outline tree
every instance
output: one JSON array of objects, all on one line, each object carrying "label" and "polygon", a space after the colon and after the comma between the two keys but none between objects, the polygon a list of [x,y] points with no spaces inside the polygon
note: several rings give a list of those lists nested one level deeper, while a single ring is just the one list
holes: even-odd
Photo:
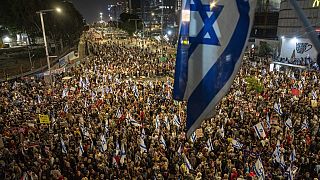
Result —
[{"label": "tree", "polygon": [[35,37],[42,37],[42,32],[41,25],[39,16],[36,12],[40,10],[48,9],[52,9],[55,7],[60,7],[63,11],[63,13],[59,15],[55,13],[48,13],[44,15],[47,38],[52,40],[54,42],[64,39],[66,44],[74,43],[72,41],[79,38],[82,31],[84,25],[83,18],[79,12],[75,9],[72,3],[66,1],[58,0],[2,0],[0,8],[0,25],[7,27],[12,33],[27,33],[29,38],[30,36],[32,40]]},{"label": "tree", "polygon": [[258,56],[263,57],[271,55],[272,51],[272,49],[270,45],[266,42],[260,42],[260,47],[258,49]]},{"label": "tree", "polygon": [[[136,15],[127,13],[124,13],[120,14],[120,21],[119,28],[123,29],[124,30],[130,35],[131,35],[137,30],[142,30],[143,26],[142,20]],[[137,22],[137,26],[136,28],[136,24]]]}]

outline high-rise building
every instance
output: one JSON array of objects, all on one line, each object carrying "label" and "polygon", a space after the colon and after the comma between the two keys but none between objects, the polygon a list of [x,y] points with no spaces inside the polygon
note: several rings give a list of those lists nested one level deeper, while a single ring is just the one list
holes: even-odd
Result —
[{"label": "high-rise building", "polygon": [[261,1],[257,1],[257,5],[255,14],[255,18],[251,33],[251,37],[253,38],[268,39],[277,39],[277,31],[278,21],[280,6],[280,0],[259,0]]},{"label": "high-rise building", "polygon": [[[318,53],[314,47],[312,43],[308,38],[308,34],[311,33],[306,31],[297,15],[296,11],[292,7],[288,0],[283,0],[281,1],[278,28],[278,37],[281,37],[281,51],[280,56],[286,58],[292,58],[290,57],[301,58],[309,57],[312,59],[316,59]],[[302,0],[297,2],[301,8],[311,24],[314,28],[316,32],[320,33],[320,0]]]}]

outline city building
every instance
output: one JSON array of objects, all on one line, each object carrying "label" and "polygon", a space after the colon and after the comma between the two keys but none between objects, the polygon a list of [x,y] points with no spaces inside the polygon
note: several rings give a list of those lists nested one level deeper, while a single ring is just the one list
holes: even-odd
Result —
[{"label": "city building", "polygon": [[277,31],[278,21],[280,6],[280,0],[262,0],[257,2],[257,6],[255,14],[255,20],[252,29],[251,34],[251,38],[266,39],[277,39]]},{"label": "city building", "polygon": [[[313,59],[315,59],[318,53],[311,42],[308,38],[308,32],[306,32],[295,11],[292,7],[288,0],[282,0],[280,5],[280,9],[278,27],[278,36],[281,40],[281,51],[280,56],[282,57],[289,58],[293,57],[298,58],[310,57]],[[301,7],[309,21],[313,26],[316,32],[320,33],[320,0],[304,0],[302,1],[297,1],[300,7]]]}]

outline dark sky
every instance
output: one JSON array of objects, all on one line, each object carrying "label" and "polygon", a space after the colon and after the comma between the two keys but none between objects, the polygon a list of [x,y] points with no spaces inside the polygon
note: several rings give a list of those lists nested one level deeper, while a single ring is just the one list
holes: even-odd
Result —
[{"label": "dark sky", "polygon": [[107,5],[113,2],[118,1],[116,0],[70,0],[72,1],[74,5],[83,16],[86,20],[87,23],[91,23],[98,20],[100,15],[98,14],[102,11],[105,15],[107,10]]}]

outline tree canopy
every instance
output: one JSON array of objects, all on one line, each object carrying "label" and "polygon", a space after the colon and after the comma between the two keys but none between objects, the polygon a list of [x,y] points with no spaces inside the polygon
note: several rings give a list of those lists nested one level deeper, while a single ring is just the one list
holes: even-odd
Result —
[{"label": "tree canopy", "polygon": [[13,33],[27,33],[31,38],[39,36],[40,38],[42,32],[41,28],[41,24],[39,14],[36,12],[40,10],[51,9],[58,7],[62,9],[62,13],[51,12],[44,14],[44,19],[46,31],[48,38],[54,40],[58,40],[63,39],[64,41],[69,43],[74,40],[79,38],[83,28],[84,24],[82,15],[76,10],[72,3],[67,1],[57,0],[2,0],[0,8],[0,25],[6,27]]}]

